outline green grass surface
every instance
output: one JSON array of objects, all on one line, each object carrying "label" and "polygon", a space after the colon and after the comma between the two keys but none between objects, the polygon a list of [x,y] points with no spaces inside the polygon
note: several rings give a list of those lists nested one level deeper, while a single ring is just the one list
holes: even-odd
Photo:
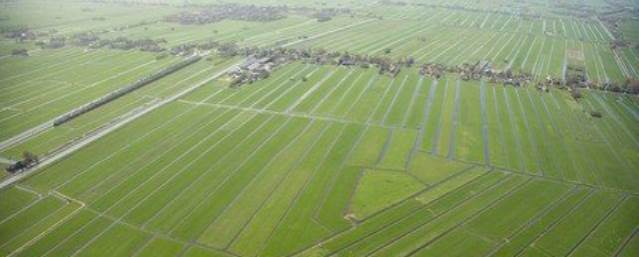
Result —
[{"label": "green grass surface", "polygon": [[[299,61],[277,67],[267,79],[231,89],[225,79],[208,81],[200,88],[133,121],[0,192],[0,256],[236,256],[241,257],[322,256],[637,256],[638,250],[639,174],[639,100],[636,96],[589,89],[581,90],[583,97],[576,100],[565,90],[540,91],[531,85],[516,87],[479,80],[466,81],[451,72],[437,79],[419,75],[417,67],[403,68],[394,78],[370,68],[310,64]],[[555,3],[548,1],[432,2],[439,7],[390,5],[382,3],[330,1],[321,2],[261,0],[250,4],[270,5],[353,7],[355,12],[323,22],[299,13],[271,22],[252,22],[228,19],[206,25],[187,25],[165,22],[164,15],[185,10],[181,1],[167,1],[167,5],[27,1],[2,3],[0,26],[28,25],[38,33],[55,29],[65,36],[80,31],[98,31],[102,37],[165,38],[169,46],[212,39],[247,46],[271,46],[313,37],[290,46],[389,57],[414,57],[416,61],[456,65],[488,59],[494,69],[531,73],[535,80],[562,76],[564,61],[584,66],[588,79],[599,82],[637,78],[637,50],[629,48],[611,50],[609,34],[598,20],[557,13],[539,16],[513,15],[513,11],[547,12]],[[6,139],[181,59],[177,57],[155,59],[156,54],[132,50],[86,50],[76,47],[40,50],[32,42],[22,43],[2,37],[0,49],[0,140]],[[25,149],[43,155],[142,106],[169,97],[208,78],[239,60],[212,55],[211,60],[203,60],[69,122],[0,152],[0,156],[17,159]],[[623,21],[620,32],[633,41],[633,22]],[[16,46],[29,48],[30,57],[7,56]],[[602,0],[580,1],[603,11],[611,6]],[[583,53],[583,58],[564,59],[569,51]],[[147,25],[125,27],[144,20]]]}]

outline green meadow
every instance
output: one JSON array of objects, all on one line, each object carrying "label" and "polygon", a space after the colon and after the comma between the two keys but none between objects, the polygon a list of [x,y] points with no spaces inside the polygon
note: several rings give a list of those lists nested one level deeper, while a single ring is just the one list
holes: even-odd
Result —
[{"label": "green meadow", "polygon": [[[129,114],[200,83],[200,87],[140,117],[0,191],[0,256],[175,257],[463,256],[492,257],[543,256],[639,256],[639,98],[635,95],[590,88],[580,89],[580,98],[561,88],[537,89],[534,82],[563,74],[569,52],[578,52],[589,80],[600,82],[639,79],[637,48],[611,49],[608,29],[596,19],[548,11],[551,1],[526,1],[516,4],[509,1],[407,1],[424,5],[406,6],[367,1],[284,1],[288,6],[353,8],[355,15],[340,15],[324,22],[299,14],[268,22],[226,20],[209,24],[172,24],[162,17],[196,6],[181,6],[182,1],[131,1],[126,3],[27,0],[0,3],[0,26],[28,25],[40,33],[54,28],[62,34],[101,30],[148,21],[146,25],[104,32],[104,38],[166,39],[168,46],[216,40],[252,47],[268,47],[307,38],[288,47],[318,49],[397,58],[412,57],[419,63],[461,64],[487,60],[496,68],[528,73],[536,80],[520,87],[483,79],[464,80],[458,73],[448,72],[438,78],[419,74],[419,66],[405,67],[395,76],[379,73],[376,67],[324,65],[295,60],[277,67],[268,78],[231,88],[227,77],[209,78],[241,60],[212,53],[200,61],[62,125],[0,151],[0,158],[18,160],[24,150],[44,156]],[[4,37],[0,42],[0,141],[4,141],[185,58],[171,55],[158,59],[158,54],[137,50],[95,49],[67,46],[57,49],[42,49]],[[637,40],[636,21],[625,21],[620,29],[632,43]],[[513,14],[513,4],[522,9],[552,13],[535,18]],[[605,1],[573,1],[592,8],[613,8]],[[29,48],[29,57],[9,54],[16,45]],[[260,0],[254,5],[275,6],[280,1]],[[13,175],[3,172],[0,181]],[[619,1],[636,7],[637,2]]]}]

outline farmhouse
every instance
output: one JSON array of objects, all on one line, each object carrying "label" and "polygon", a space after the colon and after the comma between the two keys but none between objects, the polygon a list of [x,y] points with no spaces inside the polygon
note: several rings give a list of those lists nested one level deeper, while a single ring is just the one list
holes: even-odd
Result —
[{"label": "farmhouse", "polygon": [[275,58],[271,57],[265,57],[259,58],[253,55],[248,57],[244,63],[231,70],[228,74],[233,80],[230,86],[233,87],[237,87],[243,84],[247,83],[251,83],[257,80],[262,79],[268,77],[276,64]]}]

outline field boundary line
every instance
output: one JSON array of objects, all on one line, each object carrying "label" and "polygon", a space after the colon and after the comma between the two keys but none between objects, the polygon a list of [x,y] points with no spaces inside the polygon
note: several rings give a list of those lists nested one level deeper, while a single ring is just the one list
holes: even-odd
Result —
[{"label": "field boundary line", "polygon": [[[392,88],[395,87],[396,77],[393,77],[388,83],[382,94],[379,98],[379,101],[376,102],[375,105],[368,115],[366,121],[366,123],[375,123],[374,118],[378,111],[381,110],[384,100],[391,91]],[[358,105],[357,104],[361,99],[357,99],[359,100],[352,105],[354,106]],[[383,121],[384,117],[382,117],[382,120],[378,123],[383,125]],[[397,91],[399,92],[399,88]]]},{"label": "field boundary line", "polygon": [[562,222],[575,212],[575,211],[594,195],[595,190],[589,190],[588,194],[578,201],[578,203],[573,206],[560,217],[545,226],[543,230],[530,240],[528,245],[519,250],[513,257],[520,257],[528,248],[532,248],[540,250],[544,250],[541,248],[539,248],[534,244],[542,238],[545,234],[554,229],[556,225]]},{"label": "field boundary line", "polygon": [[[176,144],[170,147],[165,151],[158,155],[154,158],[152,160],[148,161],[135,172],[131,174],[126,178],[112,186],[100,197],[92,201],[92,203],[100,200],[104,196],[108,195],[112,191],[122,184],[126,182],[128,178],[137,174],[142,170],[146,169],[149,166],[153,164],[162,157],[166,154],[174,149],[179,146],[182,141],[190,139],[194,135],[198,133],[203,129],[212,124],[221,120],[223,116],[227,114],[227,112],[221,112],[219,115],[205,124],[192,131],[190,135],[188,135]],[[176,136],[176,140],[179,140],[179,138],[187,133],[186,131],[182,131],[184,132],[177,137]],[[227,120],[229,121],[223,122],[222,127],[232,119]]]},{"label": "field boundary line", "polygon": [[[384,159],[388,151],[393,140],[393,136],[395,133],[395,129],[391,128],[385,138],[384,143],[381,150],[377,155],[377,157],[374,164],[373,163],[373,167],[379,166]],[[368,126],[366,130],[367,132],[368,130]],[[359,144],[359,138],[357,144]]]},{"label": "field boundary line", "polygon": [[[95,162],[85,169],[73,175],[62,183],[54,187],[55,190],[58,190],[65,186],[72,181],[97,167],[103,163],[110,160],[115,156],[136,145],[141,142],[148,137],[159,131],[165,127],[171,125],[182,117],[188,114],[197,107],[192,107],[174,115],[164,122],[160,124],[145,132],[141,136],[137,137],[129,143],[123,145],[118,149],[109,154],[104,158],[96,162]],[[168,140],[168,137],[164,137],[162,143],[164,140]],[[126,168],[128,165],[122,168]]]},{"label": "field boundary line", "polygon": [[[75,61],[73,60],[68,60],[70,61],[55,64],[50,66],[44,65],[40,65],[46,67],[35,67],[37,68],[24,73],[16,74],[12,76],[5,77],[0,79],[0,82],[2,82],[25,76],[43,70],[52,68],[52,66],[55,67],[67,64],[68,62]],[[84,54],[82,53],[70,53],[73,55],[72,57],[80,57]],[[4,55],[0,58],[2,59],[12,57],[12,56],[13,55],[9,54],[8,55]],[[33,54],[34,50],[33,50],[32,50],[28,52]],[[65,57],[69,57],[71,56],[65,56]]]},{"label": "field boundary line", "polygon": [[[432,189],[465,173],[476,167],[472,166],[459,171],[455,174],[450,176],[439,182],[423,189],[401,200],[373,213],[357,222],[356,224],[360,224],[396,207],[409,200]],[[383,225],[377,230],[371,232],[336,250],[328,255],[334,254],[353,245],[358,243],[363,240],[407,218],[409,216],[402,216],[396,220]],[[438,198],[424,205],[413,208],[413,214],[418,211],[430,206],[432,202],[468,185],[489,174],[489,172],[484,172],[484,173],[461,185],[445,193]],[[338,232],[323,240],[316,245],[321,245],[332,240],[342,234],[357,229],[359,226],[352,226],[351,228]],[[303,250],[315,247],[314,245]]]},{"label": "field boundary line", "polygon": [[[408,78],[409,74],[405,74],[399,87],[397,90],[388,106],[386,111],[380,122],[382,124],[386,123],[390,114],[392,111],[395,105],[395,103],[397,99],[404,89],[406,82]],[[404,115],[409,112],[405,111]],[[402,124],[399,125],[402,126]]]},{"label": "field boundary line", "polygon": [[[378,79],[380,75],[376,73],[375,75],[371,76],[370,77],[365,87],[349,105],[346,109],[344,113],[336,115],[334,112],[337,111],[337,107],[341,105],[344,100],[345,100],[346,94],[343,95],[340,100],[338,104],[333,107],[330,113],[336,116],[347,117],[355,107],[362,97],[369,91],[372,86]],[[354,86],[352,86],[348,89],[350,89],[354,88]],[[350,91],[346,93],[350,93]]]},{"label": "field boundary line", "polygon": [[[178,157],[173,159],[170,163],[148,177],[141,183],[137,184],[132,190],[128,191],[125,195],[110,206],[103,212],[107,213],[122,203],[125,202],[140,189],[147,185],[147,183],[166,170],[176,163],[180,161],[187,156],[198,147],[207,142],[211,138],[224,128],[234,119],[241,116],[236,114],[232,119],[225,123],[200,141],[184,151]],[[146,200],[160,190],[164,186],[169,183],[175,178],[182,174],[185,170],[205,156],[212,149],[225,139],[229,137],[238,129],[243,126],[254,117],[257,115],[253,114],[251,118],[246,120],[242,125],[234,129],[231,133],[224,135],[222,139],[209,146],[207,149],[199,153],[195,158],[179,168],[179,170],[171,175],[166,180],[162,181],[160,185],[155,188],[143,198],[136,202],[119,216],[118,220],[122,220],[130,213],[139,206]]]},{"label": "field boundary line", "polygon": [[[429,224],[475,198],[481,195],[483,192],[468,196],[455,205],[445,210],[438,214],[433,215],[432,219],[424,220],[417,222],[407,230],[403,230],[400,234],[395,237],[391,238],[370,250],[365,256],[368,256],[388,247],[402,238]],[[435,214],[429,208],[436,202],[442,198],[468,185],[483,176],[482,175],[460,186],[417,208],[410,214],[402,217],[383,226],[378,230],[374,231],[342,248],[333,252],[332,254],[336,254],[338,252],[351,247],[355,245],[363,240],[375,235],[381,233],[394,225],[417,215],[420,211],[424,210],[428,211],[432,214]],[[506,182],[512,175],[507,175],[490,184],[485,190],[493,189]],[[412,199],[412,196],[407,199]],[[488,175],[488,172],[484,173]]]},{"label": "field boundary line", "polygon": [[491,167],[490,160],[490,156],[488,128],[487,106],[486,97],[486,81],[481,79],[480,84],[480,111],[482,127],[482,135],[483,147],[484,159],[485,165]]},{"label": "field boundary line", "polygon": [[32,194],[36,195],[38,199],[42,199],[43,197],[42,193],[38,192],[35,190],[25,185],[17,184],[19,185],[15,185],[15,188]]},{"label": "field boundary line", "polygon": [[[321,203],[314,208],[313,213],[310,218],[312,220],[326,229],[329,233],[335,232],[326,225],[322,223],[319,216],[320,214],[320,208],[325,205],[329,198],[329,196],[333,189],[339,176],[339,172],[343,170],[347,165],[353,153],[357,147],[361,142],[363,140],[365,131],[360,129],[358,132],[357,138],[354,143],[350,148],[339,165],[338,170],[336,171],[328,182],[330,186],[324,190],[324,192],[322,195]],[[350,207],[350,202],[354,189],[349,196],[349,200],[346,205],[342,209],[340,213],[343,217],[345,213]],[[347,130],[347,126],[345,126],[344,130]]]},{"label": "field boundary line", "polygon": [[414,109],[415,102],[418,96],[423,90],[424,84],[423,86],[424,76],[420,75],[418,80],[415,86],[415,89],[413,90],[411,99],[404,114],[400,125],[406,127],[408,126],[407,123],[410,115],[413,113]]},{"label": "field boundary line", "polygon": [[[81,60],[74,59],[67,62],[58,63],[48,67],[44,67],[44,69],[50,69],[50,68],[69,63],[70,62],[74,62],[78,61],[78,64],[83,66],[90,63],[103,61],[109,58],[117,58],[120,53],[112,54],[108,56],[104,56],[95,61],[90,59],[97,57],[92,54],[98,52],[93,52],[86,55],[83,53],[73,57]],[[42,79],[47,79],[71,69],[71,65],[63,68],[55,70],[34,78],[21,81],[18,83],[11,85],[9,89],[14,89],[24,84],[27,84],[37,79],[41,80]],[[36,69],[29,73],[23,73],[26,75],[43,70],[41,69]],[[126,51],[121,54],[123,55],[130,54],[131,52]],[[22,77],[17,75],[13,77]],[[86,59],[82,58],[86,56]],[[10,80],[14,78],[9,78]],[[0,80],[1,81],[5,80]]]},{"label": "field boundary line", "polygon": [[46,196],[50,196],[55,198],[58,200],[62,201],[62,204],[58,207],[52,210],[50,210],[50,212],[31,224],[26,227],[12,238],[5,242],[0,242],[0,248],[3,248],[13,242],[17,238],[21,236],[25,233],[30,229],[36,226],[37,226],[47,219],[53,216],[59,211],[60,211],[65,207],[67,202],[65,199],[61,199],[55,196],[51,196],[52,194],[50,193]]},{"label": "field boundary line", "polygon": [[149,246],[154,239],[158,238],[157,234],[151,234],[148,238],[144,240],[144,243],[140,244],[130,256],[133,257],[137,257],[145,248]]},{"label": "field boundary line", "polygon": [[438,79],[433,79],[431,83],[426,101],[423,108],[424,112],[421,119],[419,123],[419,132],[417,141],[417,147],[414,151],[416,152],[420,150],[422,146],[425,134],[426,126],[430,119],[432,107],[439,81]]},{"label": "field boundary line", "polygon": [[266,248],[268,244],[272,239],[273,235],[277,232],[280,227],[289,215],[292,209],[297,205],[300,198],[303,193],[306,192],[307,188],[317,175],[319,169],[327,159],[331,152],[332,148],[334,148],[338,141],[341,137],[346,129],[346,125],[340,124],[341,127],[339,133],[331,142],[327,149],[323,153],[320,161],[316,167],[312,169],[311,173],[306,179],[303,186],[298,190],[288,206],[287,206],[286,210],[278,220],[272,230],[268,234],[262,243],[263,243],[257,251],[258,253],[262,252]]},{"label": "field boundary line", "polygon": [[461,86],[461,82],[459,78],[456,79],[454,102],[454,107],[451,119],[451,128],[447,157],[449,159],[456,159],[456,147],[458,129],[459,131],[463,125],[461,120],[463,117],[461,111],[461,104],[460,100],[462,87]]},{"label": "field boundary line", "polygon": [[[156,154],[154,158],[150,160],[146,159],[149,153],[154,153],[154,151],[168,143],[175,141],[179,144],[180,140],[186,133],[190,133],[187,138],[195,134],[205,127],[220,119],[222,115],[227,114],[224,112],[216,113],[214,108],[211,112],[205,115],[199,120],[197,120],[193,126],[189,126],[179,133],[164,137],[157,143],[159,144],[153,146],[145,152],[141,154],[138,158],[134,158],[130,163],[108,176],[104,179],[96,184],[95,184],[85,191],[92,191],[105,183],[114,176],[119,175],[122,171],[131,170],[133,165],[144,159],[145,164],[138,168],[137,170],[125,175],[120,182],[116,182],[112,187],[115,188],[132,176],[152,164],[168,152],[175,148],[175,146],[167,147],[165,151],[162,151]],[[202,122],[203,120],[208,118],[212,119],[207,122]],[[111,191],[111,189],[107,189],[107,193]]]},{"label": "field boundary line", "polygon": [[636,228],[627,236],[626,237],[616,249],[614,253],[613,252],[613,257],[618,257],[623,251],[630,243],[635,236],[639,235],[639,229],[638,227],[634,227]]},{"label": "field boundary line", "polygon": [[505,128],[503,123],[499,106],[499,102],[497,92],[495,86],[492,86],[493,102],[495,114],[495,118],[497,122],[498,128],[498,132],[499,136],[498,137],[499,143],[497,146],[499,150],[496,150],[501,153],[504,160],[506,167],[510,166],[509,151],[507,151],[505,141],[506,141],[505,136],[506,132],[504,130]]},{"label": "field boundary line", "polygon": [[320,133],[313,141],[313,143],[307,147],[303,153],[297,159],[287,170],[288,170],[285,174],[277,183],[265,199],[252,214],[249,218],[235,234],[231,239],[226,245],[224,249],[229,250],[230,247],[235,243],[237,239],[253,221],[255,217],[262,209],[272,198],[274,194],[280,187],[290,173],[298,167],[302,161],[306,159],[311,151],[315,148],[320,140],[324,135],[331,125],[330,123],[325,124]]},{"label": "field boundary line", "polygon": [[[600,126],[603,124],[603,125],[607,127],[610,125],[606,122],[605,122],[601,124],[597,123],[594,123],[594,126],[595,130],[604,143],[607,145],[610,151],[615,158],[618,162],[623,164],[628,170],[633,170],[631,164],[629,164],[627,159],[621,158],[616,150],[613,146],[610,141],[605,135]],[[585,101],[582,102],[587,103],[591,110],[595,109],[593,103],[589,100]],[[611,128],[606,128],[609,129]]]},{"label": "field boundary line", "polygon": [[[296,77],[310,66],[305,64],[300,67],[293,67],[298,68],[296,72],[296,69],[287,70],[277,76],[271,77],[271,81],[262,86],[246,96],[242,99],[238,100],[235,106],[240,106],[248,104],[247,101],[254,96],[258,96],[264,91],[269,91],[264,93],[267,95],[272,92],[267,90],[277,90],[278,86],[276,84],[275,88],[269,87],[276,82],[282,80],[280,84],[285,84],[287,75],[290,78]],[[263,96],[253,102],[253,104],[257,103]],[[224,103],[221,100],[220,104]],[[199,102],[204,102],[203,100]]]},{"label": "field boundary line", "polygon": [[[545,100],[543,95],[538,96],[542,104],[548,120],[559,138],[560,146],[564,149],[561,149],[567,153],[570,159],[572,168],[576,173],[577,178],[580,181],[586,181],[582,176],[581,178],[581,173],[577,167],[577,165],[574,156],[573,157],[574,152],[567,149],[569,149],[564,136],[562,136],[562,131],[557,125],[555,120],[548,107],[548,105]],[[533,103],[531,95],[533,93],[526,91],[530,102]],[[533,104],[535,110],[538,108],[536,104]],[[554,98],[553,95],[549,97]],[[558,170],[563,170],[562,168]],[[562,174],[563,177],[563,171]],[[591,174],[594,175],[596,174]]]},{"label": "field boundary line", "polygon": [[[287,85],[291,82],[286,80],[282,82],[284,83],[280,83],[260,97],[260,98],[254,101],[248,108],[253,108],[258,109],[256,106],[259,104],[261,105],[263,101],[266,101],[272,95],[276,94],[280,89],[288,86],[289,87],[283,91],[287,92],[299,84],[300,80],[295,81],[292,85]],[[296,77],[303,73],[303,77],[307,77],[319,69],[319,67],[315,67],[313,70],[307,71],[312,66],[306,65],[295,74]],[[264,103],[264,107],[260,108],[259,109],[263,109],[272,102]],[[285,93],[282,93],[278,96],[275,98],[278,99]]]},{"label": "field boundary line", "polygon": [[628,199],[628,195],[624,195],[615,203],[616,204],[609,209],[604,216],[600,218],[588,232],[588,233],[579,240],[576,245],[574,245],[566,255],[566,257],[568,257],[572,256],[579,247],[594,234],[601,225],[602,224],[609,219],[611,215],[616,212],[621,205]]},{"label": "field boundary line", "polygon": [[[316,103],[310,111],[307,112],[311,114],[315,112],[319,107],[323,105],[326,100],[327,99],[339,88],[340,88],[344,81],[345,81],[350,78],[353,73],[355,69],[349,69],[349,71],[337,84],[333,86],[331,90],[324,95],[320,101]],[[357,79],[364,73],[360,73],[360,75],[355,79]]]},{"label": "field boundary line", "polygon": [[[66,98],[70,96],[91,88],[95,87],[106,82],[122,76],[130,75],[130,73],[137,74],[136,71],[157,62],[156,60],[152,60],[141,64],[126,70],[101,79],[86,86],[79,88],[73,90],[73,91],[57,97],[30,107],[29,109],[23,110],[26,112],[33,111],[41,107],[46,105]],[[14,107],[23,103],[31,100],[35,97],[33,97],[13,104],[9,107]],[[12,118],[12,116],[2,119],[2,121]],[[47,94],[44,91],[43,94]],[[64,113],[60,115],[64,115]]]},{"label": "field boundary line", "polygon": [[[258,131],[270,121],[273,118],[271,117],[258,124],[257,128],[251,131],[248,136],[226,153],[220,158],[210,165],[208,169],[198,176],[186,186],[184,190],[183,190],[178,193],[170,200],[145,222],[140,226],[143,228],[152,220],[156,218],[166,208],[179,198],[194,183],[203,176],[212,170],[220,162],[228,157],[230,153],[236,150],[246,139],[250,138]],[[205,151],[205,152],[202,156],[209,153],[209,151],[215,147],[221,142],[226,139],[230,137],[240,129],[253,120],[258,115],[252,115],[254,116],[244,122],[239,126],[224,136],[216,143],[211,147]],[[227,124],[233,121],[233,118],[232,118],[217,129],[210,134],[216,134]],[[183,169],[190,166],[190,162],[189,165],[185,165]],[[201,157],[196,160],[194,161],[199,161]]]},{"label": "field boundary line", "polygon": [[[526,181],[520,182],[512,188],[506,192],[500,195],[495,199],[491,200],[487,205],[481,208],[476,212],[474,212],[468,216],[465,217],[461,220],[440,234],[425,242],[420,246],[410,252],[405,256],[409,257],[414,255],[423,249],[434,243],[439,239],[444,237],[453,231],[466,225],[470,221],[487,211],[491,209],[501,202],[510,197],[514,193],[520,190],[524,187],[532,182],[534,178],[528,178]],[[475,236],[477,236],[473,230],[468,228],[464,229],[470,232]],[[482,195],[487,192],[484,191],[478,194]],[[481,240],[485,239],[484,237],[480,237]],[[490,239],[491,243],[495,240]],[[455,208],[458,208],[462,205],[459,205]],[[441,218],[442,214],[437,218]],[[447,211],[447,213],[451,211]]]},{"label": "field boundary line", "polygon": [[[414,157],[417,152],[421,147],[422,142],[424,134],[424,129],[422,123],[423,120],[421,120],[418,125],[417,131],[417,135],[412,145],[405,162],[404,167],[408,174],[415,175],[410,172],[410,165]],[[408,110],[409,110],[405,116],[402,122],[402,126],[408,126],[407,124],[409,116],[415,111],[415,99],[418,92],[425,92],[424,79],[421,75],[416,88],[413,93],[413,100],[412,98]],[[425,94],[424,104],[425,106],[429,104],[429,100],[430,94],[427,95]],[[417,107],[421,110],[427,111],[425,107]],[[420,179],[417,180],[423,183],[421,184],[427,185]],[[429,89],[432,89],[432,81]],[[425,112],[422,116],[426,116]]]},{"label": "field boundary line", "polygon": [[[246,158],[237,166],[233,168],[233,170],[226,174],[220,182],[210,191],[206,192],[206,199],[208,199],[217,192],[218,192],[219,188],[223,186],[230,177],[247,163],[255,154],[261,147],[270,142],[277,134],[281,133],[284,127],[286,127],[292,119],[291,117],[287,117],[286,121],[279,126],[274,129],[270,134],[261,141],[260,141],[258,146],[250,152]],[[176,224],[170,229],[169,234],[171,234],[185,222],[204,202],[203,201],[196,204],[184,217],[184,219]],[[259,131],[261,127],[265,126],[275,118],[272,116],[252,132],[251,135]],[[204,230],[197,235],[196,234],[193,240],[197,241],[199,238],[206,230]],[[250,138],[250,136],[242,140],[241,143]],[[241,144],[236,145],[240,146]],[[209,223],[207,226],[211,224]]]},{"label": "field boundary line", "polygon": [[[60,198],[66,201],[75,203],[80,206],[74,210],[63,218],[59,220],[37,235],[9,254],[8,257],[12,257],[21,252],[28,247],[32,245],[52,231],[57,228],[63,223],[67,221],[86,206],[84,202],[78,200],[67,196],[57,191],[54,190],[50,192],[54,197]],[[59,210],[65,207],[63,205]]]},{"label": "field boundary line", "polygon": [[627,127],[625,123],[618,118],[618,113],[613,110],[611,110],[610,106],[604,101],[598,93],[594,92],[592,92],[593,97],[606,112],[610,116],[612,117],[615,122],[628,136],[635,144],[635,145],[639,147],[639,142]]},{"label": "field boundary line", "polygon": [[[296,83],[288,87],[282,92],[269,102],[264,104],[261,109],[268,109],[282,99],[286,99],[285,97],[294,89],[301,86],[301,84],[305,83],[304,79],[309,78],[322,69],[324,67],[318,66],[317,67],[308,73],[304,75],[303,79],[296,81]],[[320,81],[326,80],[333,72],[334,71],[324,71],[322,78]],[[281,84],[280,88],[285,86],[285,84]],[[275,93],[277,92],[272,92]]]},{"label": "field boundary line", "polygon": [[488,257],[492,256],[500,250],[505,245],[510,242],[510,240],[516,237],[534,225],[538,224],[540,220],[553,210],[569,197],[577,193],[579,186],[574,184],[571,189],[564,193],[558,198],[554,200],[540,210],[532,217],[523,224],[517,228],[512,230],[512,232],[503,240],[497,241],[498,244],[493,247],[492,250],[485,254],[483,257]]},{"label": "field boundary line", "polygon": [[[431,139],[432,141],[432,149],[430,149],[430,153],[434,155],[437,155],[439,148],[439,138],[441,133],[443,120],[444,120],[444,116],[443,113],[441,113],[437,122],[436,128]],[[442,99],[441,108],[440,113],[445,107],[447,96],[449,89],[448,90],[449,84],[449,80],[450,79],[446,78],[446,82],[444,85]]]},{"label": "field boundary line", "polygon": [[[528,114],[521,100],[519,90],[514,90],[518,107],[522,115],[519,116],[521,120],[522,120],[526,130],[525,133],[532,148],[532,153],[535,157],[532,157],[537,165],[537,169],[539,169],[534,172],[544,174],[546,173],[543,170],[542,166],[544,162],[541,161],[542,157],[536,136],[536,131],[532,130],[529,120],[533,114]],[[542,133],[546,139],[551,138],[547,135],[543,120],[538,111],[536,107],[532,106],[532,102],[530,107],[532,107],[538,122],[537,124],[542,125],[537,128],[538,132]],[[549,164],[560,174],[562,179],[565,179],[560,169],[558,168],[556,163],[549,158]],[[524,133],[521,130],[520,133]]]},{"label": "field boundary line", "polygon": [[371,18],[363,21],[345,26],[335,29],[317,34],[306,38],[287,43],[286,43],[280,46],[285,48],[291,46],[307,41],[310,41],[324,36],[330,34],[344,30],[346,30],[352,27],[355,27],[360,25],[366,23],[376,20],[376,19]]},{"label": "field boundary line", "polygon": [[42,195],[38,195],[37,198],[32,201],[28,204],[18,210],[17,211],[1,220],[0,219],[0,224],[2,224],[5,222],[6,222],[16,216],[30,208],[44,198]]},{"label": "field boundary line", "polygon": [[306,91],[303,95],[299,97],[291,104],[285,109],[284,113],[289,113],[309,96],[312,94],[320,87],[330,78],[334,75],[335,75],[336,71],[332,70],[326,74],[324,74],[324,77],[314,85]]},{"label": "field boundary line", "polygon": [[[250,187],[258,176],[275,160],[299,140],[313,125],[316,121],[312,120],[303,126],[305,127],[299,131],[295,136],[280,149],[273,156],[264,166],[260,167],[247,184],[245,184],[237,195],[233,196],[233,199],[226,204],[215,217],[213,217],[202,232],[198,235],[196,240],[199,240],[219,218],[221,216],[225,213],[227,209],[237,201],[238,197],[244,195],[245,190]],[[266,144],[273,143],[273,138],[282,131],[278,129],[264,141],[238,166],[230,173],[225,178],[212,192],[213,193],[207,196],[211,196],[219,191],[217,190],[224,186],[226,181],[242,170],[246,164]],[[286,123],[281,128],[285,127]],[[223,248],[226,249],[228,245]]]},{"label": "field boundary line", "polygon": [[503,87],[501,91],[502,91],[503,99],[507,110],[509,122],[511,126],[511,134],[515,140],[518,156],[519,163],[519,167],[523,172],[527,171],[527,168],[525,164],[523,148],[520,136],[519,129],[514,118],[514,114],[511,105],[509,97],[505,87]]}]

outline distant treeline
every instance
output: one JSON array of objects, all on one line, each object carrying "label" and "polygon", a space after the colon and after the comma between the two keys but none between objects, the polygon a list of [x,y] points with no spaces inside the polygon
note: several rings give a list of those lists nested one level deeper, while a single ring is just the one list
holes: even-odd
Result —
[{"label": "distant treeline", "polygon": [[273,21],[285,18],[290,14],[295,14],[315,18],[320,22],[329,20],[333,17],[340,14],[350,14],[352,10],[345,8],[324,8],[320,9],[305,7],[288,7],[287,5],[271,6],[241,5],[243,4],[220,4],[216,5],[202,5],[204,6],[195,5],[196,10],[185,11],[172,15],[166,17],[165,20],[169,22],[174,22],[182,24],[206,24],[219,22],[223,20],[238,20],[247,21],[266,22]]}]

